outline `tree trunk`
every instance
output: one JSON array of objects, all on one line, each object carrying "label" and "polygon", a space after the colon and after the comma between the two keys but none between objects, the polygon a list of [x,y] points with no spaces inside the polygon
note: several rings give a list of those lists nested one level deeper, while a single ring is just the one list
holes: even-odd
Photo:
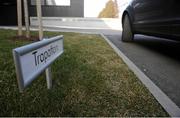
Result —
[{"label": "tree trunk", "polygon": [[22,36],[22,1],[21,0],[17,0],[17,19],[18,23],[17,21],[18,25],[18,36]]},{"label": "tree trunk", "polygon": [[41,4],[41,0],[36,0],[36,1],[37,15],[39,27],[39,40],[42,40],[43,38],[43,31],[42,18],[42,13]]},{"label": "tree trunk", "polygon": [[24,0],[24,15],[25,19],[26,33],[26,38],[29,38],[30,37],[30,33],[29,22],[29,18],[28,5],[27,0]]}]

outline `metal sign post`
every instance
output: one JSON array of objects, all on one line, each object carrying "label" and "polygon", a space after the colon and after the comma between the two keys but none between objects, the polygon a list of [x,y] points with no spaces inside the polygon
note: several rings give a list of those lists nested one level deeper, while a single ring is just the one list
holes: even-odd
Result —
[{"label": "metal sign post", "polygon": [[[42,15],[41,0],[36,0],[37,14],[39,26],[39,39],[42,40],[43,38],[43,30]],[[49,89],[51,89],[52,85],[51,73],[51,69],[49,66],[45,71],[46,75],[47,87]]]},{"label": "metal sign post", "polygon": [[47,88],[50,89],[52,88],[52,78],[51,67],[48,67],[46,70],[46,78],[47,84]]},{"label": "metal sign post", "polygon": [[[47,88],[50,89],[52,88],[52,78],[51,67],[49,66],[45,71],[47,84]],[[45,38],[44,40],[46,40]]]}]

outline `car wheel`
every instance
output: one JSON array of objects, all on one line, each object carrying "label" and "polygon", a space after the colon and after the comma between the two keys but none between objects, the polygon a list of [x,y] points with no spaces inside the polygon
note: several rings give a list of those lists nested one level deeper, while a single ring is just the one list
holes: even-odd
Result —
[{"label": "car wheel", "polygon": [[134,34],[133,34],[131,25],[130,20],[128,16],[129,15],[125,15],[123,22],[123,26],[122,37],[122,41],[127,42],[129,42],[133,40],[134,36]]}]

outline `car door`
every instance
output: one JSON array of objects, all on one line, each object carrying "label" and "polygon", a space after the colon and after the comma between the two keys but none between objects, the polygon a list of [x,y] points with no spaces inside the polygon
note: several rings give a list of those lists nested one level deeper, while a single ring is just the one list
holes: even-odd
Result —
[{"label": "car door", "polygon": [[179,40],[180,40],[179,38],[180,36],[180,7],[179,9],[180,5],[180,0],[172,0],[171,8],[170,13],[170,23],[173,25],[171,25],[173,33],[172,32],[173,37],[174,37]]},{"label": "car door", "polygon": [[146,15],[148,14],[146,14],[148,10],[147,8],[146,10],[147,4],[147,0],[134,0],[132,4],[134,11],[134,23],[136,24],[140,23],[146,19]]},{"label": "car door", "polygon": [[172,0],[165,0],[167,1],[161,0],[138,0],[142,3],[139,3],[138,7],[135,8],[135,27],[138,31],[147,33],[158,34],[165,34],[170,35],[172,32],[168,23],[166,22],[169,17],[170,11],[168,9],[171,7],[168,5],[172,4]]}]

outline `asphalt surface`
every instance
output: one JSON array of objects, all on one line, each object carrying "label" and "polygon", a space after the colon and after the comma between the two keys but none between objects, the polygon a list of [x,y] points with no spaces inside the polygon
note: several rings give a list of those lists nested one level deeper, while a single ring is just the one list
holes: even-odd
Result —
[{"label": "asphalt surface", "polygon": [[134,41],[130,43],[125,43],[121,41],[121,34],[117,35],[105,35],[108,39],[120,49],[134,64],[138,67],[156,84],[176,105],[180,107],[180,42],[168,40],[166,39],[154,37],[145,36],[141,35],[136,35]]}]

